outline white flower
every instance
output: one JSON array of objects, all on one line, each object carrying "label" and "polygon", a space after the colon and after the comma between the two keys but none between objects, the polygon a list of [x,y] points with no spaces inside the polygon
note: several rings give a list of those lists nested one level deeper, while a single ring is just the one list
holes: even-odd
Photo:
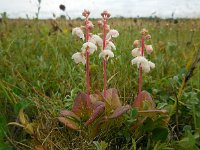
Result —
[{"label": "white flower", "polygon": [[155,64],[153,62],[149,61],[148,61],[150,68],[154,69],[155,68]]},{"label": "white flower", "polygon": [[78,52],[74,54],[73,53],[72,58],[75,62],[75,63],[79,64],[77,63],[82,63],[84,66],[86,64],[86,60],[84,54],[79,52]]},{"label": "white flower", "polygon": [[132,53],[133,58],[134,57],[141,56],[141,52],[140,48],[134,48],[131,53]]},{"label": "white flower", "polygon": [[96,44],[101,47],[103,45],[103,41],[101,37],[97,35],[92,35],[89,40],[89,42],[93,42],[91,43]]},{"label": "white flower", "polygon": [[91,42],[88,42],[84,43],[81,49],[83,53],[86,53],[86,49],[88,48],[90,54],[91,54],[95,53],[93,52],[97,50],[97,46]]},{"label": "white flower", "polygon": [[132,65],[135,64],[136,64],[139,69],[140,64],[148,63],[148,61],[145,57],[141,56],[138,56],[131,61]]},{"label": "white flower", "polygon": [[82,32],[81,28],[77,27],[75,28],[73,28],[72,31],[72,35],[76,35],[77,36],[83,40],[85,39],[83,31]]},{"label": "white flower", "polygon": [[103,50],[99,55],[99,58],[107,59],[108,61],[109,58],[113,58],[114,57],[114,53],[110,50],[108,49]]},{"label": "white flower", "polygon": [[112,29],[107,33],[106,38],[107,40],[111,39],[113,36],[115,38],[119,36],[119,32],[116,30]]},{"label": "white flower", "polygon": [[93,23],[90,21],[88,21],[88,27],[89,29],[93,29],[94,27]]},{"label": "white flower", "polygon": [[135,64],[136,64],[138,68],[139,68],[141,64],[142,70],[146,73],[148,73],[150,70],[151,69],[155,68],[155,64],[150,61],[148,61],[145,57],[141,56],[138,56],[131,61],[132,65]]},{"label": "white flower", "polygon": [[151,54],[153,52],[153,48],[152,45],[145,45],[146,50],[148,54]]},{"label": "white flower", "polygon": [[112,41],[108,41],[106,45],[105,49],[109,49],[109,50],[113,49],[116,50],[116,47]]}]

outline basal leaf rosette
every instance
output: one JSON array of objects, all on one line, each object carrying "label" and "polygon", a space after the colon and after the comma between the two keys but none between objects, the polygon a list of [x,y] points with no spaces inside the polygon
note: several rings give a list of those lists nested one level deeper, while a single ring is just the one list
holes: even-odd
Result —
[{"label": "basal leaf rosette", "polygon": [[71,110],[62,110],[60,113],[60,117],[58,117],[59,121],[67,127],[76,131],[81,130],[87,129],[89,128],[93,136],[98,134],[105,126],[110,124],[110,122],[114,120],[116,121],[126,113],[131,107],[132,106],[128,105],[123,106],[120,100],[116,89],[112,88],[113,89],[108,89],[106,92],[107,95],[106,99],[103,95],[103,91],[95,94],[91,94],[90,96],[91,100],[91,107],[87,107],[87,95],[83,93],[79,93],[75,99],[74,102],[73,106]]}]

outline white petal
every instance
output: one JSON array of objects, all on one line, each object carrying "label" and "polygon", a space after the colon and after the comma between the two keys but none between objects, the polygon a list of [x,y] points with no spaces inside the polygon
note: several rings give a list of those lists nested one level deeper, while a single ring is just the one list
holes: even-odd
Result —
[{"label": "white petal", "polygon": [[147,54],[151,54],[153,52],[153,48],[152,45],[145,45],[145,47]]},{"label": "white petal", "polygon": [[72,31],[72,35],[75,35],[84,40],[85,39],[83,31],[82,32],[81,28],[77,27],[75,28],[73,28]]},{"label": "white petal", "polygon": [[144,73],[148,73],[150,71],[150,67],[149,64],[145,62],[146,63],[142,63],[141,66]]},{"label": "white petal", "polygon": [[110,40],[113,36],[115,38],[119,36],[119,32],[117,31],[118,30],[112,29],[107,33],[106,38],[108,40]]},{"label": "white petal", "polygon": [[131,52],[133,57],[141,56],[141,52],[139,48],[136,48],[131,51],[133,52]]},{"label": "white petal", "polygon": [[88,49],[90,53],[91,54],[95,53],[93,52],[97,50],[97,46],[93,43],[91,42],[87,42],[85,43],[84,43],[81,49],[83,53],[85,53],[87,48],[90,48]]},{"label": "white petal", "polygon": [[75,63],[79,64],[77,63],[81,63],[85,65],[86,63],[85,57],[82,53],[78,52],[74,54],[73,53],[72,58],[75,62]]},{"label": "white petal", "polygon": [[100,36],[96,35],[92,35],[90,39],[88,40],[94,44],[96,44],[101,47],[103,45],[103,41]]},{"label": "white petal", "polygon": [[113,58],[114,57],[114,53],[110,50],[104,49],[106,50],[104,50],[99,54],[99,58],[105,58],[103,59],[109,58]]},{"label": "white petal", "polygon": [[106,47],[105,49],[113,50],[112,49],[116,50],[116,47],[113,42],[109,41],[106,45]]},{"label": "white petal", "polygon": [[148,61],[145,57],[141,56],[138,56],[131,61],[132,65],[135,64],[136,64],[139,69],[140,65],[141,65],[143,72],[148,73],[150,70],[151,69],[155,68],[155,64],[150,61]]},{"label": "white petal", "polygon": [[132,64],[139,64],[148,62],[148,60],[144,57],[142,56],[138,56],[132,60]]},{"label": "white petal", "polygon": [[155,64],[153,62],[149,61],[148,61],[150,68],[154,69],[155,68]]}]

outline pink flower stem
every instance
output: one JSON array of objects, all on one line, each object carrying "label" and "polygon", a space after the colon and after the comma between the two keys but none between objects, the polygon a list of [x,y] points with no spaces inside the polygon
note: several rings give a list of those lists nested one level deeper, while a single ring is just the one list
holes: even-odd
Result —
[{"label": "pink flower stem", "polygon": [[[104,59],[103,64],[104,79],[104,96],[106,99],[106,88],[107,84],[106,86],[107,82],[107,76],[106,71],[107,61],[108,60]],[[105,49],[106,45],[106,22],[107,24],[106,20],[106,16],[102,19],[104,20],[103,33],[103,51]]]},{"label": "pink flower stem", "polygon": [[[90,106],[91,102],[90,101],[90,79],[89,64],[89,51],[87,46],[86,51],[86,80],[87,94],[87,106]],[[89,35],[88,22],[88,16],[86,16],[85,24],[86,32],[86,41],[87,43],[89,39]]]},{"label": "pink flower stem", "polygon": [[[138,99],[139,107],[141,105],[141,101],[142,93],[141,95],[142,91],[142,69],[141,64],[139,68],[139,72],[138,87]],[[141,43],[142,52],[141,53],[143,57],[144,55],[144,37],[142,34]]]}]

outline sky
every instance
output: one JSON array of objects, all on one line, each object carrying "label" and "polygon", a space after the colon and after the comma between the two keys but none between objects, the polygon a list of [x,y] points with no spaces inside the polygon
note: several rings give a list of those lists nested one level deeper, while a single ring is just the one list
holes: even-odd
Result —
[{"label": "sky", "polygon": [[[157,16],[163,18],[167,18],[171,17],[173,12],[175,18],[200,18],[200,0],[41,0],[41,11],[39,17],[40,19],[49,18],[53,18],[53,12],[57,17],[64,14],[59,8],[60,3],[66,5],[66,11],[71,18],[81,17],[82,10],[86,9],[90,10],[92,18],[100,18],[100,13],[104,10],[108,10],[113,17],[123,16],[124,17],[142,17]],[[34,18],[37,11],[38,5],[38,0],[0,0],[0,13],[7,12],[9,18],[26,18],[28,14],[28,18]]]}]

